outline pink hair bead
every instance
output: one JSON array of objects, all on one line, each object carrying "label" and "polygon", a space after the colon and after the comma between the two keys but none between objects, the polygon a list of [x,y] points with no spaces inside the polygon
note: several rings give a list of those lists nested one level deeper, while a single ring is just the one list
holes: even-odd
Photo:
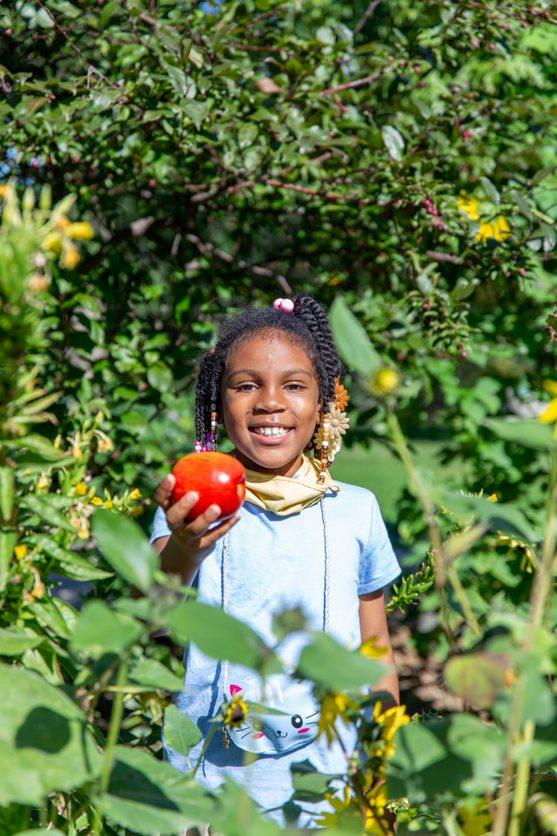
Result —
[{"label": "pink hair bead", "polygon": [[294,308],[294,301],[290,299],[285,299],[279,298],[274,301],[273,306],[276,310],[281,310],[287,313],[292,313]]}]

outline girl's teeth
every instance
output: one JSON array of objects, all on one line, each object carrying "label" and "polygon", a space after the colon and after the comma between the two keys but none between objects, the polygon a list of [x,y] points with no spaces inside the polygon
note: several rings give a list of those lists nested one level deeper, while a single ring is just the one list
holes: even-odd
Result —
[{"label": "girl's teeth", "polygon": [[267,436],[274,436],[285,435],[289,430],[285,428],[273,427],[261,427],[255,429],[255,432]]}]

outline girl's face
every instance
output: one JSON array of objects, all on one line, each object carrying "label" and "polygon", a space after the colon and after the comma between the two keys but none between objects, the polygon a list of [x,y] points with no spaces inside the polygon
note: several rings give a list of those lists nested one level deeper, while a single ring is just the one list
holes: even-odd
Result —
[{"label": "girl's face", "polygon": [[242,343],[231,353],[227,371],[223,377],[221,397],[226,433],[235,446],[238,459],[249,469],[291,477],[301,465],[303,451],[311,439],[320,416],[319,388],[312,362],[305,350],[285,334],[278,331],[258,335]]}]

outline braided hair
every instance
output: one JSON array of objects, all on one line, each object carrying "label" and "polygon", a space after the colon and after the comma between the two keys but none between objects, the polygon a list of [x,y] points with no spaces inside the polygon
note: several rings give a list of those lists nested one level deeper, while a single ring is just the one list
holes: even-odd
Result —
[{"label": "braided hair", "polygon": [[197,383],[195,410],[196,438],[203,440],[210,434],[211,412],[221,413],[221,386],[231,353],[238,345],[263,332],[284,332],[307,350],[316,374],[320,400],[325,405],[335,400],[335,379],[342,376],[342,364],[334,341],[326,311],[320,303],[308,295],[302,295],[295,298],[292,313],[272,307],[260,309],[251,307],[246,308],[237,315],[224,321],[220,329],[218,340],[214,348],[202,357]]}]

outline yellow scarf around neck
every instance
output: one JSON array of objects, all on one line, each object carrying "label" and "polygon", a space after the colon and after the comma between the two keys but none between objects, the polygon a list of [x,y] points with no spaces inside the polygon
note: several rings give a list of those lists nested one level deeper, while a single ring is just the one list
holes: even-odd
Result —
[{"label": "yellow scarf around neck", "polygon": [[303,455],[302,463],[294,477],[278,476],[246,469],[246,494],[245,501],[250,502],[262,508],[281,516],[287,516],[299,512],[303,509],[318,502],[327,490],[331,488],[336,492],[340,491],[340,486],[334,482],[327,470],[324,482],[318,482],[320,471],[318,463],[312,458]]}]

